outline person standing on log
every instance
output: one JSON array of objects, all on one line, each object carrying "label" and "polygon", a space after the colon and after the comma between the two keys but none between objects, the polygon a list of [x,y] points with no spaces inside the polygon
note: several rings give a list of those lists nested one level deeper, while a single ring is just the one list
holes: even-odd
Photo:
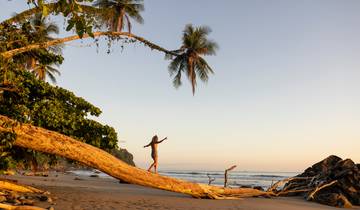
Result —
[{"label": "person standing on log", "polygon": [[154,162],[153,163],[148,169],[149,173],[151,170],[153,166],[154,168],[155,173],[157,173],[158,163],[158,155],[157,148],[158,144],[162,142],[168,138],[166,137],[158,142],[158,137],[156,134],[154,137],[153,135],[151,142],[143,147],[145,148],[151,146],[151,156]]}]

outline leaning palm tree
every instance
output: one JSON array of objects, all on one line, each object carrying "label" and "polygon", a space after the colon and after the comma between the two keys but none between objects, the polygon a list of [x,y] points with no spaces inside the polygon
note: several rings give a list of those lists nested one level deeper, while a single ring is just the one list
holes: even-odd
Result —
[{"label": "leaning palm tree", "polygon": [[202,56],[207,55],[215,55],[215,52],[218,47],[217,43],[213,41],[208,40],[207,35],[211,32],[210,28],[205,26],[201,27],[195,27],[195,28],[191,25],[187,25],[184,31],[182,41],[183,42],[181,48],[177,51],[178,55],[173,59],[169,66],[169,71],[171,76],[175,75],[173,81],[174,86],[177,88],[182,84],[181,79],[182,73],[185,72],[192,85],[192,90],[193,94],[195,93],[196,81],[197,77],[204,82],[208,81],[209,74],[214,72]]},{"label": "leaning palm tree", "polygon": [[[43,81],[46,80],[47,75],[53,83],[56,83],[56,79],[54,74],[60,75],[60,72],[53,66],[59,66],[59,61],[55,60],[49,62],[47,59],[46,63],[42,63],[39,58],[38,54],[43,54],[42,49],[35,51],[29,53],[29,57],[26,66],[27,69],[34,73],[37,78]],[[57,25],[53,23],[47,23],[45,18],[41,14],[37,14],[29,20],[32,28],[33,33],[31,35],[32,39],[33,39],[37,42],[45,42],[50,41],[55,39],[50,35],[59,33],[59,29]],[[62,47],[61,45],[55,45],[57,46],[52,46],[47,49],[49,53],[53,56],[59,55],[61,53]]]},{"label": "leaning palm tree", "polygon": [[132,25],[130,19],[131,18],[137,22],[142,24],[144,20],[140,14],[140,12],[144,11],[144,7],[143,0],[98,0],[94,2],[93,6],[98,7],[102,9],[107,10],[101,17],[107,24],[109,26],[110,30],[120,32],[125,28],[125,20],[127,24],[128,32],[131,33],[131,29]]}]

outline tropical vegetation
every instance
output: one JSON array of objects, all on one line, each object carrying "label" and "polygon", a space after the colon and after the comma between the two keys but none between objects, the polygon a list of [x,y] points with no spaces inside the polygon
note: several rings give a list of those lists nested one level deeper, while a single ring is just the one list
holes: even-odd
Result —
[{"label": "tropical vegetation", "polygon": [[[100,170],[126,182],[188,194],[200,198],[221,198],[231,196],[243,197],[265,195],[269,193],[251,189],[225,189],[212,186],[197,184],[161,176],[146,171],[129,165],[111,155],[107,152],[117,148],[117,136],[115,130],[94,120],[102,111],[85,100],[62,88],[52,86],[36,73],[36,66],[61,64],[64,57],[53,48],[65,42],[92,37],[106,36],[110,42],[117,41],[124,43],[140,42],[150,48],[165,53],[166,57],[171,59],[169,69],[174,78],[174,84],[177,88],[181,83],[181,74],[185,73],[190,81],[193,93],[195,93],[196,81],[197,77],[206,82],[213,71],[203,57],[207,55],[214,55],[217,48],[215,41],[208,40],[207,36],[210,32],[209,27],[194,27],[190,25],[186,26],[183,36],[182,45],[176,50],[168,50],[151,42],[140,36],[131,33],[130,22],[130,17],[142,23],[140,13],[143,9],[142,1],[118,0],[109,1],[75,0],[27,0],[31,8],[11,18],[0,23],[0,150],[2,158],[7,160],[7,165],[11,165],[11,161],[20,161],[36,156],[37,152],[48,154],[54,157],[59,156],[70,159]],[[67,22],[66,30],[76,33],[72,36],[55,39],[47,35],[51,32],[46,23],[36,24],[32,21],[38,14],[42,18],[54,16],[63,16]],[[115,16],[104,22],[107,12],[112,12]],[[128,24],[128,32],[122,31],[125,19]],[[41,71],[52,72],[48,68]]]}]

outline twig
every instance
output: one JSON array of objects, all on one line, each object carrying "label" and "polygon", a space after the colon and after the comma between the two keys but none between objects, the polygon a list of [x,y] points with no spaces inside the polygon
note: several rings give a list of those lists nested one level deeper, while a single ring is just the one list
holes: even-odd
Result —
[{"label": "twig", "polygon": [[215,181],[215,178],[212,178],[208,172],[207,175],[207,176],[209,180],[208,183],[208,185],[211,185],[212,182]]}]

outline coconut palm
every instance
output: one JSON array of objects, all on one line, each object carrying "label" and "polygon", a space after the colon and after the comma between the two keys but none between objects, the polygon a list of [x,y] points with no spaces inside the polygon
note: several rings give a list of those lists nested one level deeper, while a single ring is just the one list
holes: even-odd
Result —
[{"label": "coconut palm", "polygon": [[[56,79],[54,74],[60,75],[60,72],[53,66],[59,66],[60,62],[56,59],[52,59],[61,53],[62,45],[50,46],[47,50],[42,49],[35,51],[29,53],[29,58],[26,65],[27,69],[34,73],[37,78],[41,80],[45,81],[46,77],[49,77],[52,82],[56,84]],[[53,23],[47,23],[45,18],[41,14],[37,14],[29,20],[32,28],[33,33],[31,35],[31,39],[39,43],[54,40],[54,38],[50,35],[59,33],[59,29],[57,25]],[[41,61],[40,57],[46,55],[50,56],[46,59],[46,63]]]},{"label": "coconut palm", "polygon": [[202,56],[211,55],[215,55],[215,52],[218,47],[217,43],[213,41],[208,40],[207,36],[212,30],[208,27],[204,26],[195,28],[191,25],[187,25],[183,33],[182,44],[178,54],[172,61],[169,66],[169,71],[171,76],[175,75],[173,81],[174,86],[177,88],[182,84],[181,79],[182,73],[185,72],[187,76],[191,83],[193,95],[195,93],[196,81],[197,77],[204,82],[208,81],[209,74],[214,72]]},{"label": "coconut palm", "polygon": [[102,15],[102,19],[106,22],[112,31],[116,31],[120,32],[124,29],[125,25],[125,20],[129,32],[131,33],[131,29],[132,25],[130,19],[131,18],[137,22],[142,24],[144,20],[140,14],[140,12],[144,11],[144,7],[143,0],[98,0],[94,2],[93,6],[101,8],[108,11]]},{"label": "coconut palm", "polygon": [[56,74],[60,76],[61,75],[58,69],[54,68],[54,65],[55,65],[58,66],[57,62],[56,64],[52,65],[40,64],[35,67],[32,71],[39,80],[41,80],[45,81],[46,77],[47,77],[54,83],[56,83],[55,73]]}]

